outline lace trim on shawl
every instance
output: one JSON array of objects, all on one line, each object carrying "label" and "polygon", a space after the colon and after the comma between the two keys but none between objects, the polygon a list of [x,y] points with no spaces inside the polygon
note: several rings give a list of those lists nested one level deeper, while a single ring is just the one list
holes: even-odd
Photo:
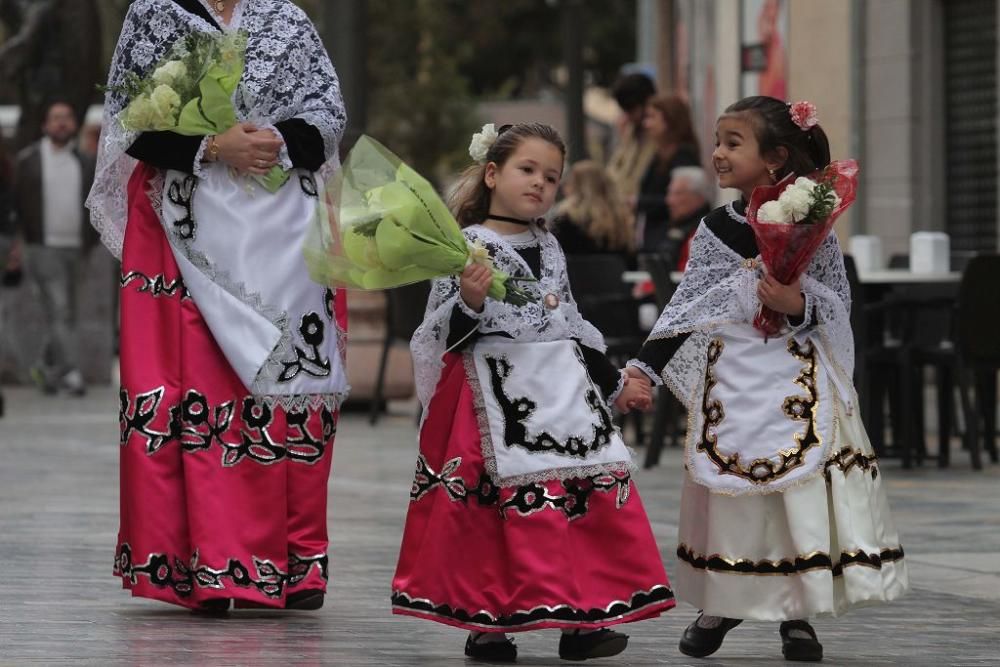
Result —
[{"label": "lace trim on shawl", "polygon": [[654,385],[659,386],[663,384],[663,380],[657,372],[649,365],[638,359],[630,359],[626,364],[626,368],[631,367],[635,367],[644,373]]},{"label": "lace trim on shawl", "polygon": [[728,215],[734,220],[743,224],[749,224],[746,217],[735,210],[735,202],[730,202],[725,205],[725,209]]},{"label": "lace trim on shawl", "polygon": [[[691,245],[691,257],[684,278],[647,339],[652,340],[668,338],[687,333],[692,334],[661,372],[661,378],[687,406],[692,399],[693,390],[704,370],[708,340],[707,332],[724,324],[751,322],[760,305],[756,292],[759,268],[749,267],[744,258],[720,240],[703,222],[699,227]],[[854,345],[849,316],[851,300],[842,254],[836,235],[831,233],[817,251],[801,281],[809,308],[809,315],[815,314],[815,321],[806,320],[827,351],[841,379],[849,383],[853,375]]]},{"label": "lace trim on shawl", "polygon": [[[322,135],[327,162],[319,171],[324,180],[337,168],[337,146],[346,124],[346,116],[335,71],[314,27],[304,12],[287,0],[241,0],[227,29],[242,29],[248,31],[248,47],[245,71],[234,97],[238,119],[261,125],[297,117],[315,126]],[[127,219],[127,183],[137,162],[125,153],[138,136],[122,127],[118,118],[128,101],[123,93],[110,90],[106,94],[95,180],[87,201],[92,223],[100,233],[103,242],[116,257],[121,257]],[[129,7],[113,58],[108,80],[109,88],[120,87],[129,71],[145,77],[179,39],[195,32],[216,32],[216,28],[199,16],[189,13],[171,0],[136,0]]]},{"label": "lace trim on shawl", "polygon": [[[537,342],[577,338],[584,345],[603,352],[606,348],[602,334],[581,316],[572,295],[568,280],[565,257],[555,237],[543,229],[533,227],[540,247],[541,261],[541,275],[538,282],[525,282],[520,285],[538,300],[521,307],[487,298],[482,312],[476,314],[480,334],[505,333],[520,341]],[[410,345],[413,357],[417,395],[426,412],[443,366],[442,356],[446,351],[452,308],[460,300],[458,279],[454,277],[434,279],[424,319],[413,335]],[[481,242],[488,250],[497,268],[511,275],[532,276],[530,268],[504,237],[481,225],[473,225],[462,230],[468,241]],[[559,298],[559,306],[551,311],[542,304],[546,293],[555,293]]]},{"label": "lace trim on shawl", "polygon": [[612,392],[607,398],[608,404],[613,404],[621,394],[625,387],[626,375],[624,372],[619,372],[619,379],[615,389]]}]

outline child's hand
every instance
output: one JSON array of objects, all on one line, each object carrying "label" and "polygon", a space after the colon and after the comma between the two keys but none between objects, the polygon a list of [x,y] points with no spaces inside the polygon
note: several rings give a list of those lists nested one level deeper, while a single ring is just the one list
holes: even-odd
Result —
[{"label": "child's hand", "polygon": [[652,398],[651,385],[648,379],[639,379],[626,374],[625,380],[625,384],[621,392],[614,402],[614,407],[623,413],[627,413],[634,409],[638,409],[644,411],[648,411],[652,405]]},{"label": "child's hand", "polygon": [[485,266],[478,264],[469,264],[460,276],[460,293],[461,297],[468,307],[477,312],[481,312],[493,278],[492,270]]},{"label": "child's hand", "polygon": [[763,304],[777,312],[796,317],[802,317],[805,309],[805,299],[801,292],[800,280],[796,278],[790,285],[784,285],[768,273],[758,283],[758,296]]}]

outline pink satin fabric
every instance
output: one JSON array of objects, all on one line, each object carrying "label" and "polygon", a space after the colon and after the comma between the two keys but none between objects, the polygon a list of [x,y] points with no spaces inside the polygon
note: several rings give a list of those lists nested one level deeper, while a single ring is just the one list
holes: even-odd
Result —
[{"label": "pink satin fabric", "polygon": [[514,488],[494,488],[485,473],[473,397],[460,354],[449,354],[421,433],[418,465],[393,586],[393,611],[467,629],[511,632],[547,628],[594,628],[655,617],[675,604],[650,525],[634,483],[625,475],[562,482],[551,481]]},{"label": "pink satin fabric", "polygon": [[[129,182],[129,217],[122,264],[120,360],[121,364],[122,440],[120,454],[120,524],[115,571],[131,594],[191,607],[213,598],[234,598],[281,607],[288,593],[306,589],[325,590],[328,570],[327,494],[337,413],[319,404],[288,411],[279,406],[269,407],[250,395],[229,366],[195,305],[180,286],[180,273],[147,193],[154,169],[139,164]],[[346,330],[346,301],[342,290],[335,295],[334,311],[342,329]]]}]

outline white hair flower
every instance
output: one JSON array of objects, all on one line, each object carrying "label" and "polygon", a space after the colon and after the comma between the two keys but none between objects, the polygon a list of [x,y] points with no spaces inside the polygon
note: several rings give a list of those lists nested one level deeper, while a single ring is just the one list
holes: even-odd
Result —
[{"label": "white hair flower", "polygon": [[484,164],[489,151],[498,138],[498,134],[493,123],[483,125],[481,132],[475,133],[472,138],[469,148],[469,154],[476,163]]}]

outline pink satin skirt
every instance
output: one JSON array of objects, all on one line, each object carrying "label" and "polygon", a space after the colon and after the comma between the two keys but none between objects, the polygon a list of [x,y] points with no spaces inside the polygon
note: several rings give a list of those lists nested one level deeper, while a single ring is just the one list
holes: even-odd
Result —
[{"label": "pink satin skirt", "polygon": [[590,478],[532,483],[517,487],[496,488],[485,471],[473,398],[461,355],[450,353],[421,431],[420,450],[396,573],[392,585],[392,611],[471,630],[512,632],[549,628],[594,628],[652,618],[675,606],[673,596],[643,505],[629,473],[601,474]]}]

